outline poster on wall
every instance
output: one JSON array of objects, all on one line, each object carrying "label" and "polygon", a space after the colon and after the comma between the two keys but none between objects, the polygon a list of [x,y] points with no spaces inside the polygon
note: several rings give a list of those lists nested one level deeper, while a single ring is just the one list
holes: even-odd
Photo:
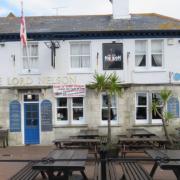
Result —
[{"label": "poster on wall", "polygon": [[68,85],[56,84],[54,85],[53,86],[53,90],[55,97],[85,97],[86,93],[86,89],[85,85]]},{"label": "poster on wall", "polygon": [[122,70],[123,68],[123,44],[121,43],[104,43],[103,46],[103,70]]}]

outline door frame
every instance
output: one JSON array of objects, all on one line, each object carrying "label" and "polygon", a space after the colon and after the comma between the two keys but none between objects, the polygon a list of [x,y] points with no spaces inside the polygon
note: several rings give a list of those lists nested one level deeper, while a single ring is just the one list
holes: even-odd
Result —
[{"label": "door frame", "polygon": [[[40,111],[41,113],[40,104],[40,100],[39,98],[39,101],[35,101],[29,102],[24,101],[24,96],[28,94],[27,93],[23,93],[22,96],[22,102],[23,102],[21,106],[22,112],[21,116],[22,118],[21,129],[22,127],[22,144],[25,145],[26,145],[25,142],[25,115],[24,104],[30,103],[28,104],[33,103],[34,105],[34,103],[38,104],[39,108],[39,144],[41,144],[41,132],[40,134],[41,130],[41,115]],[[38,95],[39,97],[40,98],[40,95],[39,93],[30,93],[33,95]]]}]

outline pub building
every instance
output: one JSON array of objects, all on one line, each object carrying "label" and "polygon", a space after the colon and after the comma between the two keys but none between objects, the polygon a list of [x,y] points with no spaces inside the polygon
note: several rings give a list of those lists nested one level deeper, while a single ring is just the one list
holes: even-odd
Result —
[{"label": "pub building", "polygon": [[20,23],[20,17],[16,17],[11,13],[6,17],[0,17],[0,126],[9,129],[9,145],[15,145],[38,144],[52,144],[52,140],[78,134],[80,129],[93,128],[99,129],[100,134],[107,134],[107,98],[105,94],[101,94],[97,95],[95,91],[87,88],[87,85],[92,82],[94,73],[109,73],[116,72],[120,79],[124,92],[122,97],[112,97],[112,135],[125,134],[127,128],[136,127],[142,127],[160,136],[163,136],[162,123],[158,116],[151,113],[151,106],[153,99],[158,98],[161,90],[165,88],[172,90],[173,95],[168,102],[167,110],[175,116],[168,127],[171,132],[179,125],[180,121],[179,107],[180,93],[180,20],[153,13],[143,14],[129,14],[129,4],[128,0],[112,0],[112,5],[113,13],[109,15],[58,16],[26,17],[26,24],[28,40],[28,48],[29,56],[27,56],[26,50],[21,46],[19,33]]}]

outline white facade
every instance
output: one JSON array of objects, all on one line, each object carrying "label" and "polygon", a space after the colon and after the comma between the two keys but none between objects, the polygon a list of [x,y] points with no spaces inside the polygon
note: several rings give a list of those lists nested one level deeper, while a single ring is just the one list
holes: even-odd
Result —
[{"label": "white facade", "polygon": [[[179,83],[180,81],[173,79],[175,73],[179,73],[180,46],[179,39],[175,38],[171,39],[174,43],[169,44],[170,39],[164,38],[166,39],[160,39],[163,43],[163,48],[162,67],[153,67],[149,66],[140,68],[135,65],[135,42],[139,39],[120,39],[102,40],[68,41],[70,40],[60,41],[60,48],[56,50],[56,56],[55,58],[56,64],[54,69],[51,65],[51,50],[46,47],[44,41],[37,42],[38,46],[38,63],[36,72],[24,72],[23,70],[22,49],[19,42],[5,42],[4,46],[0,46],[0,52],[1,56],[0,60],[1,64],[0,69],[0,87],[19,86],[43,86],[52,85],[57,83],[68,84],[76,83],[79,84],[87,84],[92,81],[92,77],[95,71],[99,73],[106,72],[103,69],[103,51],[102,47],[103,43],[110,43],[114,42],[123,44],[123,70],[107,70],[107,72],[111,72],[115,71],[123,84],[131,83],[136,84],[158,84],[175,83]],[[90,43],[90,68],[75,69],[71,68],[70,51],[70,44],[73,42],[86,42]],[[147,60],[147,64],[150,60],[151,52],[147,51]],[[145,39],[150,43],[152,39]]]}]

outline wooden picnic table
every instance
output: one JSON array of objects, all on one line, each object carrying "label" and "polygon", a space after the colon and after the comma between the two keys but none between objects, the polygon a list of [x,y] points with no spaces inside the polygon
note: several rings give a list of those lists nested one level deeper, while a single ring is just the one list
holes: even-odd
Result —
[{"label": "wooden picnic table", "polygon": [[99,137],[99,131],[97,130],[92,130],[86,129],[88,130],[80,130],[79,134],[75,136],[79,138],[90,139],[94,139]]},{"label": "wooden picnic table", "polygon": [[150,173],[150,176],[153,177],[158,166],[160,166],[161,169],[168,170],[173,170],[173,171],[177,178],[177,180],[180,180],[180,150],[147,150],[145,151],[155,162]]},{"label": "wooden picnic table", "polygon": [[85,148],[89,150],[89,154],[90,153],[94,154],[96,159],[97,159],[98,147],[99,144],[100,146],[100,139],[72,139],[69,138],[65,139],[57,139],[52,142],[56,145],[56,147],[60,149],[65,148],[76,148],[81,149],[81,148],[85,149]]},{"label": "wooden picnic table", "polygon": [[129,128],[131,129],[127,129],[128,133],[129,133],[130,137],[141,137],[139,138],[145,137],[149,138],[153,136],[156,136],[156,134],[152,133],[145,129],[141,128]]},{"label": "wooden picnic table", "polygon": [[140,151],[147,149],[152,149],[156,147],[158,148],[162,148],[165,149],[166,147],[167,142],[168,144],[168,140],[165,138],[154,137],[150,138],[136,138],[138,137],[134,138],[135,137],[128,138],[120,137],[118,143],[121,147],[122,151],[121,152],[123,157],[125,157],[125,154],[128,152],[135,152],[132,150],[139,150],[137,151],[142,150]]},{"label": "wooden picnic table", "polygon": [[[45,159],[40,162],[35,163],[32,167],[33,169],[38,170],[46,174],[47,175],[49,180],[59,179],[63,178],[64,179],[68,179],[72,177],[74,171],[79,171],[84,179],[87,179],[87,177],[84,171],[85,169],[85,163],[87,158],[88,152],[87,150],[77,150],[74,149],[70,150],[57,150],[50,152],[46,159]],[[54,173],[57,172],[56,174]],[[79,158],[79,162],[78,160]]]}]

